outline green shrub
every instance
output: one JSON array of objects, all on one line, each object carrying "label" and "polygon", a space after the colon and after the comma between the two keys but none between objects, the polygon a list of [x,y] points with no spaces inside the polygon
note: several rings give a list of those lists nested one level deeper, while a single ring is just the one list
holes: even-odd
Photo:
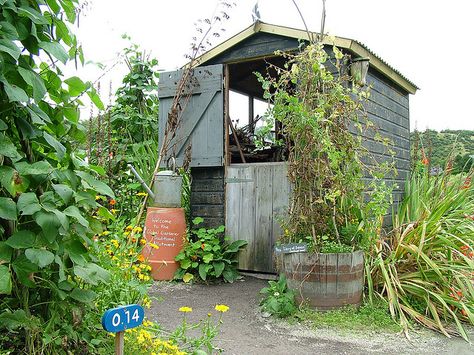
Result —
[{"label": "green shrub", "polygon": [[[222,238],[225,229],[224,225],[217,228],[208,229],[204,228],[192,229],[188,236],[182,251],[176,256],[175,260],[180,262],[180,268],[174,277],[188,282],[196,277],[203,281],[222,279],[226,282],[232,282],[236,280],[239,274],[237,270],[237,258],[239,251],[243,249],[248,243],[243,240],[238,240],[228,244],[229,237]],[[192,222],[195,227],[204,221],[201,217],[196,217]]]},{"label": "green shrub", "polygon": [[296,312],[297,308],[295,302],[295,291],[288,288],[286,278],[284,274],[280,274],[278,281],[269,281],[269,287],[264,288],[259,292],[265,296],[265,297],[260,304],[263,310],[275,316],[282,318],[292,315]]}]

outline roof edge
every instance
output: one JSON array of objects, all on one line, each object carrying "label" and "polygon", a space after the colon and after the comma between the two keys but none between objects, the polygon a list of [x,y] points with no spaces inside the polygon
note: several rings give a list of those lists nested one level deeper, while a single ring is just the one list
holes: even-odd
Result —
[{"label": "roof edge", "polygon": [[[327,45],[331,45],[348,50],[360,57],[366,57],[370,58],[370,65],[390,79],[405,90],[411,94],[415,94],[419,87],[373,52],[361,42],[351,39],[339,37],[324,36],[323,43]],[[201,65],[254,34],[260,32],[274,34],[308,41],[318,33],[287,27],[269,24],[258,21],[237,34],[196,58],[194,66]]]}]

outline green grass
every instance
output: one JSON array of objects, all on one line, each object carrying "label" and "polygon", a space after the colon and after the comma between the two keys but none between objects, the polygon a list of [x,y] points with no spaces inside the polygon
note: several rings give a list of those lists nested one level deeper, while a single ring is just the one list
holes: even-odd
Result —
[{"label": "green grass", "polygon": [[395,333],[401,331],[402,328],[392,319],[388,310],[388,306],[381,302],[373,305],[364,304],[358,308],[354,306],[348,306],[338,310],[322,312],[317,311],[307,308],[302,309],[296,313],[293,319],[308,324],[315,329],[326,328],[333,328],[339,330],[362,331],[376,331],[391,332]]}]

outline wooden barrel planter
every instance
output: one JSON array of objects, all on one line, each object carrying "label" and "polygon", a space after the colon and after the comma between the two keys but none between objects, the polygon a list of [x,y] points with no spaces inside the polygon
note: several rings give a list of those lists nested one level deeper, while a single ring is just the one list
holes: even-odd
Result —
[{"label": "wooden barrel planter", "polygon": [[299,303],[303,302],[313,308],[320,310],[329,310],[339,308],[348,305],[360,305],[362,297],[364,282],[364,255],[363,251],[356,251],[351,253],[344,253],[330,254],[299,252],[291,253],[283,253],[278,256],[278,262],[280,269],[287,277],[288,287],[296,291],[296,301]]}]

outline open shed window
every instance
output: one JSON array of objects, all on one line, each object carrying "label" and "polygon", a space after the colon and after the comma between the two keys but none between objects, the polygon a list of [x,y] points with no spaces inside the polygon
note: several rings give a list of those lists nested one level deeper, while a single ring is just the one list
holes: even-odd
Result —
[{"label": "open shed window", "polygon": [[266,77],[269,63],[283,65],[278,57],[273,57],[268,59],[259,59],[252,61],[229,64],[229,116],[231,124],[229,131],[229,143],[228,150],[231,163],[277,162],[286,160],[286,149],[283,142],[280,126],[274,122],[270,114],[271,110],[271,105],[268,101],[263,99],[263,90],[254,72],[259,72]]}]

